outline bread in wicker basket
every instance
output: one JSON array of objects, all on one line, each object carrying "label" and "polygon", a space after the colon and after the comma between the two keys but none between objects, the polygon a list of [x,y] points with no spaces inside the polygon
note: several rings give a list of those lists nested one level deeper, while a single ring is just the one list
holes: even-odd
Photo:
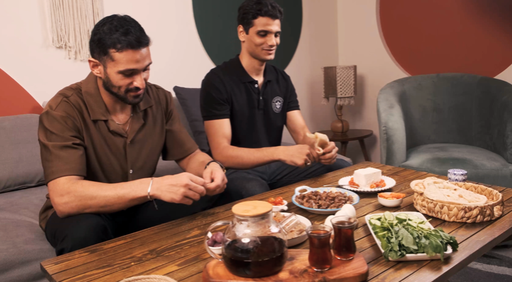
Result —
[{"label": "bread in wicker basket", "polygon": [[[485,186],[466,182],[452,182],[432,177],[421,180],[415,180],[411,182],[411,187],[414,191],[413,201],[416,209],[422,213],[447,221],[454,222],[463,222],[468,223],[488,221],[493,220],[501,216],[503,212],[503,205],[502,194],[495,190]],[[444,182],[455,185],[463,189],[485,196],[488,200],[483,204],[456,204],[433,200],[424,195],[425,187],[423,182],[428,181]]]}]

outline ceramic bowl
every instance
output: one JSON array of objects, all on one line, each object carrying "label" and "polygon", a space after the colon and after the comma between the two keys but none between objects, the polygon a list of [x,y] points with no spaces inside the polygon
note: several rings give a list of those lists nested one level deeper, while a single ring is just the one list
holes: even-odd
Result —
[{"label": "ceramic bowl", "polygon": [[325,192],[333,191],[337,191],[351,195],[354,201],[352,205],[358,204],[360,198],[356,193],[344,189],[332,187],[317,188],[313,188],[306,186],[300,186],[295,189],[295,193],[293,197],[292,196],[292,201],[295,205],[312,213],[319,214],[334,214],[342,208],[332,209],[321,209],[309,208],[304,206],[297,203],[296,198],[299,194],[303,193],[307,193],[313,191]]},{"label": "ceramic bowl", "polygon": [[211,250],[215,253],[219,255],[222,255],[222,248],[221,246],[219,247],[209,247],[210,249]]},{"label": "ceramic bowl", "polygon": [[288,209],[287,205],[289,203],[285,200],[283,200],[283,205],[275,206],[274,204],[273,209],[274,212],[282,211],[286,211]]},{"label": "ceramic bowl", "polygon": [[[215,253],[219,255],[222,255],[222,246],[215,247],[211,247],[209,246],[207,247],[211,249],[209,250],[211,250]],[[210,232],[208,232],[207,237],[207,239],[210,239],[212,235],[212,233]]]},{"label": "ceramic bowl", "polygon": [[386,199],[379,196],[381,194],[390,194],[390,192],[386,193],[386,192],[382,193],[379,193],[377,199],[378,197],[378,202],[384,206],[389,207],[397,207],[401,205],[403,201],[403,198],[397,199]]}]

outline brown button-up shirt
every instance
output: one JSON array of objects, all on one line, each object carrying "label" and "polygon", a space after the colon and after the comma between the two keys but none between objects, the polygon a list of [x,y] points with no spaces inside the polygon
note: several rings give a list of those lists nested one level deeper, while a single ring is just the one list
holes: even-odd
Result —
[{"label": "brown button-up shirt", "polygon": [[[194,152],[198,147],[181,123],[177,112],[174,107],[171,94],[159,86],[148,83],[143,100],[134,107],[128,134],[112,119],[99,91],[96,76],[90,73],[85,80],[67,87],[60,91],[51,99],[40,117],[38,133],[45,179],[47,183],[60,177],[69,176],[81,176],[87,180],[108,183],[119,183],[153,176],[160,154],[164,160],[179,160]],[[54,211],[51,202],[49,196],[40,212],[40,225],[44,229],[48,219]]]}]

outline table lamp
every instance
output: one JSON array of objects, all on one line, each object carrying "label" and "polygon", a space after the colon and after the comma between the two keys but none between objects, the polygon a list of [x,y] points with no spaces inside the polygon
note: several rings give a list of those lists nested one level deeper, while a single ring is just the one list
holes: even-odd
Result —
[{"label": "table lamp", "polygon": [[349,129],[349,125],[348,121],[342,119],[342,109],[344,105],[353,105],[355,102],[354,98],[356,94],[356,65],[352,65],[348,66],[331,66],[323,67],[324,79],[324,100],[326,104],[329,100],[329,98],[337,98],[334,107],[337,118],[331,124],[331,131],[336,134],[346,133]]}]

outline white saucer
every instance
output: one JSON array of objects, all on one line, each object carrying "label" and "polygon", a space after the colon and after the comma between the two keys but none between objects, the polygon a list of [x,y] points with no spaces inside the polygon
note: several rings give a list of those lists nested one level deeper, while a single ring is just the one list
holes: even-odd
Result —
[{"label": "white saucer", "polygon": [[383,187],[370,189],[372,188],[359,188],[353,187],[348,184],[352,176],[342,177],[337,183],[345,189],[357,192],[369,193],[378,192],[390,189],[396,185],[396,181],[395,180],[391,178],[386,176],[382,176],[382,180],[383,178],[387,186]]}]

